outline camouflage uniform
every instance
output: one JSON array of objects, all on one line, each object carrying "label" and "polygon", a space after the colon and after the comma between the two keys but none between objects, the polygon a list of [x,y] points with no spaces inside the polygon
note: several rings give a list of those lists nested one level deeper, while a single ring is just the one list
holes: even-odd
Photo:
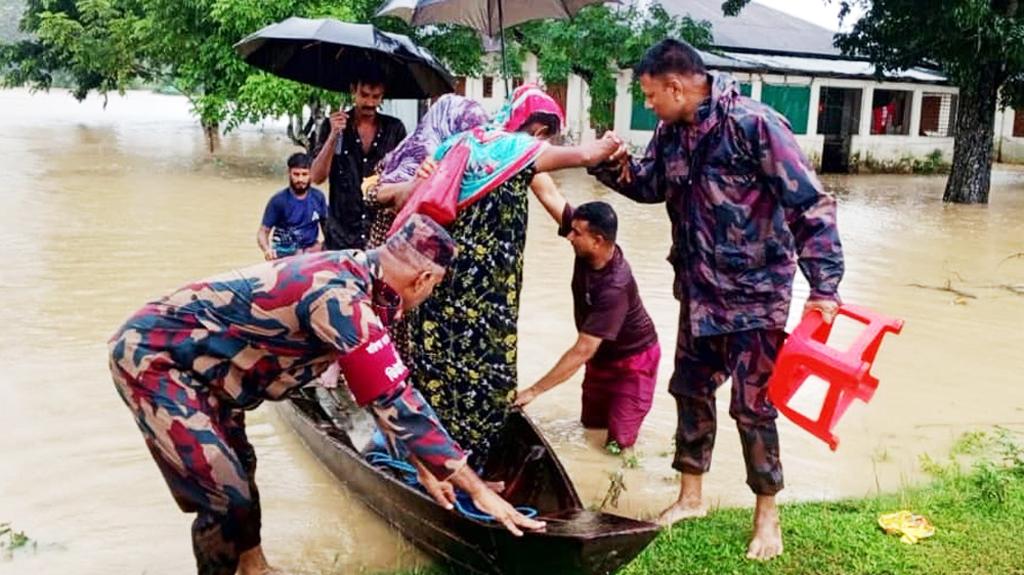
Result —
[{"label": "camouflage uniform", "polygon": [[[138,427],[182,511],[198,513],[191,530],[199,574],[235,574],[239,554],[260,544],[260,504],[254,480],[256,457],[244,431],[244,410],[253,408],[266,399],[276,400],[313,379],[336,360],[359,356],[361,365],[374,364],[371,355],[390,349],[385,324],[394,309],[374,305],[383,289],[376,252],[336,251],[296,256],[262,264],[189,285],[138,310],[112,338],[110,366],[118,392],[134,414]],[[465,464],[466,456],[440,425],[433,411],[405,379],[408,372],[395,355],[379,365],[378,384],[359,389],[361,379],[374,379],[365,368],[359,377],[348,377],[358,401],[369,406],[383,430],[414,454],[439,478],[445,478]]]},{"label": "camouflage uniform", "polygon": [[843,273],[843,258],[836,225],[835,201],[823,188],[797,144],[786,120],[768,106],[741,96],[734,78],[710,74],[711,96],[700,106],[695,124],[659,124],[643,158],[632,160],[632,182],[619,183],[617,166],[603,165],[591,171],[601,182],[635,201],[647,203],[665,202],[672,226],[672,246],[668,259],[675,269],[674,293],[681,305],[676,364],[669,391],[676,397],[679,414],[675,468],[688,473],[702,473],[709,468],[715,430],[713,390],[731,374],[733,381],[733,399],[730,411],[739,428],[747,465],[748,483],[757,494],[773,494],[783,487],[775,422],[776,412],[766,398],[766,383],[783,338],[797,264],[809,281],[812,298],[838,300],[838,285]]}]

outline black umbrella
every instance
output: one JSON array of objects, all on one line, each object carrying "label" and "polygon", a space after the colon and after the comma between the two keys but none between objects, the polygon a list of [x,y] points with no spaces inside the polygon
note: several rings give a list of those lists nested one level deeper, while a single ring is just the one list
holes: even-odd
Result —
[{"label": "black umbrella", "polygon": [[417,45],[406,36],[379,31],[371,25],[346,23],[331,19],[310,19],[294,17],[263,28],[233,46],[247,63],[277,76],[333,91],[347,92],[365,66],[374,65],[384,73],[386,98],[420,99],[436,96],[454,91],[453,78],[427,50]]}]

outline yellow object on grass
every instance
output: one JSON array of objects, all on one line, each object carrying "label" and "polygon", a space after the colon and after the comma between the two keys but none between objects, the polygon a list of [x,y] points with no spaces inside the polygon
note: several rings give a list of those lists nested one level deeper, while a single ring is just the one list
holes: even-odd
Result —
[{"label": "yellow object on grass", "polygon": [[909,511],[904,510],[898,512],[881,515],[878,520],[879,526],[888,534],[897,534],[901,535],[900,541],[906,544],[913,544],[922,539],[934,536],[935,528],[925,517],[913,514]]}]

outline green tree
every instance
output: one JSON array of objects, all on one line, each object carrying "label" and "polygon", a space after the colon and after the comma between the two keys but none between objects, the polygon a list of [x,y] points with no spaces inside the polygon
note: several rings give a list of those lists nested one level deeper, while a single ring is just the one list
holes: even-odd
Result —
[{"label": "green tree", "polygon": [[83,99],[91,90],[103,93],[120,90],[130,81],[137,78],[150,79],[153,73],[136,58],[137,48],[145,33],[142,18],[130,2],[106,2],[102,0],[85,0],[78,2],[71,0],[28,0],[20,24],[20,30],[35,36],[0,47],[0,72],[5,86],[28,85],[38,89],[49,89],[59,75],[63,75],[70,85],[76,98]]},{"label": "green tree", "polygon": [[[309,147],[309,133],[337,97],[317,89],[268,75],[245,64],[234,52],[233,45],[252,31],[291,15],[371,22],[386,30],[406,34],[432,51],[455,75],[477,76],[487,67],[479,34],[469,29],[452,26],[413,28],[394,18],[373,18],[379,0],[86,0],[28,0],[19,27],[29,37],[0,48],[0,72],[4,85],[48,89],[60,78],[79,100],[92,93],[122,92],[139,81],[171,85],[188,98],[213,147],[220,130],[229,130],[244,122],[283,116],[289,118],[288,133],[294,142]],[[527,50],[537,54],[544,79],[549,83],[564,83],[571,72],[581,75],[589,84],[592,96],[591,119],[596,126],[611,127],[615,94],[615,70],[635,64],[647,46],[666,35],[684,38],[699,46],[707,45],[711,38],[708,24],[668,15],[658,4],[645,11],[598,6],[586,8],[573,21],[545,21],[524,24],[510,34],[510,65],[515,66]]]},{"label": "green tree", "polygon": [[244,121],[258,120],[268,116],[287,115],[291,120],[289,132],[297,143],[306,144],[300,125],[305,105],[316,111],[324,96],[322,91],[267,75],[245,64],[233,51],[232,45],[249,33],[294,13],[351,18],[351,11],[342,3],[326,1],[256,0],[190,0],[28,0],[19,28],[32,37],[0,48],[0,68],[5,86],[26,86],[47,91],[58,77],[64,77],[76,98],[83,99],[92,91],[105,95],[111,92],[122,93],[138,81],[169,84],[188,98],[213,147],[220,127],[230,129]]},{"label": "green tree", "polygon": [[[842,15],[848,14],[851,6],[860,5],[866,12],[849,33],[837,34],[836,44],[845,54],[867,57],[883,70],[896,70],[923,64],[937,67],[959,87],[960,92],[953,163],[943,198],[946,202],[967,203],[988,203],[994,138],[994,117],[998,105],[1024,105],[1024,5],[1015,0],[838,0]],[[728,0],[723,6],[727,13],[736,13],[750,0]]]},{"label": "green tree", "polygon": [[[230,130],[243,122],[281,116],[289,118],[288,134],[298,144],[310,147],[309,133],[330,104],[337,104],[338,97],[321,90],[263,73],[241,61],[232,46],[250,33],[289,16],[331,17],[347,21],[368,21],[376,7],[376,0],[128,0],[28,0],[19,27],[31,37],[0,47],[0,72],[4,86],[26,86],[47,91],[61,77],[78,100],[92,93],[122,92],[139,81],[169,84],[190,100],[193,110],[206,132],[212,148],[221,129]],[[383,28],[413,35],[415,39],[432,50],[457,73],[474,74],[480,70],[482,50],[479,38],[467,30],[442,27],[413,31],[398,20],[385,19]]]},{"label": "green tree", "polygon": [[614,118],[614,104],[616,93],[616,74],[619,69],[632,67],[638,62],[647,48],[662,38],[674,37],[686,40],[698,47],[708,47],[712,39],[710,24],[668,14],[660,4],[654,3],[644,11],[634,7],[615,8],[604,5],[596,5],[585,8],[572,20],[550,20],[525,23],[515,28],[512,35],[522,48],[537,55],[540,74],[548,85],[564,83],[572,72],[587,80],[591,97],[590,120],[599,132],[612,126]]}]

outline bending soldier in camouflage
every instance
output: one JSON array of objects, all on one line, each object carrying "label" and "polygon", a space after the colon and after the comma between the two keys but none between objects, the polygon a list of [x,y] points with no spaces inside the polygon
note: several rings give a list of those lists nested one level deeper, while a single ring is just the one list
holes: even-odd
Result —
[{"label": "bending soldier in camouflage", "polygon": [[523,517],[487,487],[466,464],[466,455],[440,425],[437,416],[407,380],[408,372],[391,343],[386,326],[395,316],[428,298],[454,255],[454,244],[446,232],[432,220],[417,215],[382,247],[371,251],[332,251],[279,259],[191,284],[138,310],[110,340],[110,365],[117,390],[132,412],[150,450],[182,511],[198,513],[192,528],[194,551],[200,575],[271,573],[261,550],[259,497],[254,478],[256,458],[244,430],[244,412],[267,400],[279,400],[292,390],[313,380],[333,362],[339,361],[358,404],[369,407],[383,431],[413,457],[425,487],[444,507],[453,508],[453,484],[469,493],[479,508],[493,515],[516,535],[520,528],[541,528],[544,524]]},{"label": "bending soldier in camouflage", "polygon": [[838,286],[844,270],[833,197],[826,194],[795,140],[786,120],[767,106],[740,95],[735,80],[723,74],[708,75],[698,52],[687,44],[666,39],[650,49],[636,70],[647,104],[661,120],[643,158],[633,161],[622,144],[610,161],[592,171],[602,183],[641,203],[665,202],[671,222],[673,240],[669,260],[675,269],[674,292],[681,306],[674,371],[670,385],[678,410],[674,468],[682,473],[679,499],[659,517],[663,525],[707,513],[701,496],[702,475],[709,470],[716,429],[715,389],[732,377],[731,415],[737,422],[747,469],[747,483],[758,497],[748,558],[769,559],[782,553],[783,547],[775,494],[784,487],[774,409],[767,398],[766,385],[782,342],[797,263],[808,280],[812,291],[803,313],[820,312],[831,322],[838,307]]}]

